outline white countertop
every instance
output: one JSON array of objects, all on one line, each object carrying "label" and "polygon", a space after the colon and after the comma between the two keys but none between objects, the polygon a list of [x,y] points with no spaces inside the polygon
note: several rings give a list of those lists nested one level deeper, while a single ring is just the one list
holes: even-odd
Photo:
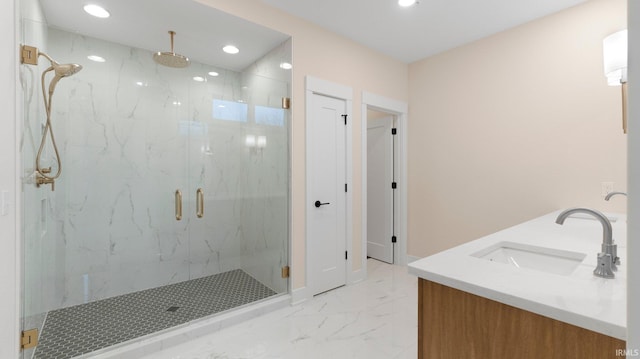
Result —
[{"label": "white countertop", "polygon": [[[409,264],[409,272],[421,278],[480,296],[619,339],[626,341],[626,215],[605,213],[608,217],[612,218],[613,238],[618,247],[618,253],[621,263],[612,280],[593,276],[602,242],[602,226],[599,221],[581,214],[567,218],[563,225],[556,224],[555,219],[561,211],[557,211],[419,260]],[[570,275],[559,275],[526,268],[521,268],[472,256],[476,252],[503,241],[519,243],[575,252],[585,253],[586,257]]]}]

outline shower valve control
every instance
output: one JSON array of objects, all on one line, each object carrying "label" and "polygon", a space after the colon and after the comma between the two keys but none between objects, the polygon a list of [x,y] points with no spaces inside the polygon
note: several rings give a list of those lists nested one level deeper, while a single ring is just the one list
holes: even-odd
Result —
[{"label": "shower valve control", "polygon": [[50,184],[51,186],[51,190],[54,191],[55,189],[55,179],[47,177],[41,176],[37,176],[36,179],[36,185],[38,188],[42,185],[45,185]]}]

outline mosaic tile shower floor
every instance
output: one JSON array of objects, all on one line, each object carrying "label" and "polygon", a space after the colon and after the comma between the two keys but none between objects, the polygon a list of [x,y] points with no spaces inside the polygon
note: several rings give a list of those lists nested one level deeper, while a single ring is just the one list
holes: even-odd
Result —
[{"label": "mosaic tile shower floor", "polygon": [[49,312],[33,359],[65,359],[74,357],[147,335],[168,328],[270,297],[277,294],[240,269],[224,273],[137,292]]}]

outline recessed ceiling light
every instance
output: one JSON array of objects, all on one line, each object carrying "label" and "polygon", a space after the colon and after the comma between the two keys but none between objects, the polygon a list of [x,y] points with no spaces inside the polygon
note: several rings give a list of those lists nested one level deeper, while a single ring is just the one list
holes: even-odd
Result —
[{"label": "recessed ceiling light", "polygon": [[235,46],[232,45],[228,45],[223,47],[223,51],[229,54],[235,54],[239,53],[239,49]]},{"label": "recessed ceiling light", "polygon": [[291,64],[287,62],[284,62],[280,64],[280,68],[287,70],[292,69],[292,64]]},{"label": "recessed ceiling light", "polygon": [[208,76],[209,75],[213,77],[219,76],[219,73],[214,71],[210,71],[212,72],[208,72]]},{"label": "recessed ceiling light", "polygon": [[398,2],[399,6],[406,7],[408,7],[416,4],[419,2],[416,0],[398,0]]},{"label": "recessed ceiling light", "polygon": [[95,62],[99,62],[102,63],[106,61],[103,57],[95,55],[90,55],[86,57],[88,58],[88,59]]},{"label": "recessed ceiling light", "polygon": [[136,84],[137,85],[141,87],[146,87],[149,85],[146,83],[141,81],[137,81]]},{"label": "recessed ceiling light", "polygon": [[197,76],[193,77],[193,80],[199,82],[204,82],[205,80],[205,78],[200,76]]},{"label": "recessed ceiling light", "polygon": [[176,106],[181,106],[181,102],[179,101],[173,101],[173,105]]},{"label": "recessed ceiling light", "polygon": [[83,7],[84,11],[93,16],[100,18],[106,18],[110,17],[110,13],[105,9],[102,7],[98,5],[92,4],[88,4]]}]

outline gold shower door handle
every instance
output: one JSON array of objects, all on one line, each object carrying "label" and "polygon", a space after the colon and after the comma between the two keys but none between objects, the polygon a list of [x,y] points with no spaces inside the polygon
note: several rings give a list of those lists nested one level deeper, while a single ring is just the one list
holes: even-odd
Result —
[{"label": "gold shower door handle", "polygon": [[176,220],[180,221],[182,218],[182,194],[180,190],[176,190],[175,193],[175,216]]},{"label": "gold shower door handle", "polygon": [[198,218],[202,218],[204,215],[204,194],[202,189],[198,187],[197,194],[196,213]]}]

